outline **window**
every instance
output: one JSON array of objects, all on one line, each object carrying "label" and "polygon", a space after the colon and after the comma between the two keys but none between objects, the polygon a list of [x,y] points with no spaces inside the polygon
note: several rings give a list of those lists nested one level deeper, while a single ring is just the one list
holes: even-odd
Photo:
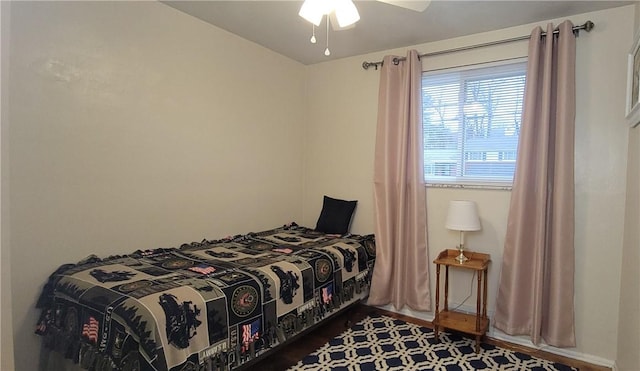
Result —
[{"label": "window", "polygon": [[422,82],[425,181],[430,184],[502,185],[511,185],[513,180],[521,120],[526,70],[526,62],[520,61],[514,63],[445,70],[423,73]]}]

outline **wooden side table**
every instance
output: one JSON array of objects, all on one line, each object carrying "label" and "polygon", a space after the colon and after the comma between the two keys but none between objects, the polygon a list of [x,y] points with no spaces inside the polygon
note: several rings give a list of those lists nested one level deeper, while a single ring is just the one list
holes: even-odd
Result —
[{"label": "wooden side table", "polygon": [[[436,342],[439,341],[439,330],[447,328],[476,336],[475,352],[479,353],[479,346],[481,339],[485,334],[489,326],[489,320],[487,316],[487,280],[488,266],[490,262],[490,255],[481,253],[466,251],[463,253],[470,259],[462,264],[455,259],[459,254],[459,250],[449,249],[441,252],[434,261],[436,265],[436,296],[435,317],[433,321]],[[477,293],[476,314],[468,314],[448,309],[449,273],[449,267],[465,269],[476,271],[477,275]],[[445,266],[444,297],[444,307],[442,311],[439,310],[440,288],[440,270],[441,266]]]}]

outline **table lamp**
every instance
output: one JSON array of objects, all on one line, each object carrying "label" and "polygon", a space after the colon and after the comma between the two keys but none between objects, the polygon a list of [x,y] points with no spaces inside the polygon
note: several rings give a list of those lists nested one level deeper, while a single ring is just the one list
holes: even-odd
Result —
[{"label": "table lamp", "polygon": [[481,229],[480,219],[479,218],[476,203],[472,201],[460,200],[454,200],[449,203],[448,213],[445,225],[447,229],[458,231],[460,232],[460,243],[458,247],[459,254],[455,259],[461,264],[462,264],[469,259],[464,254],[464,231],[477,231]]}]

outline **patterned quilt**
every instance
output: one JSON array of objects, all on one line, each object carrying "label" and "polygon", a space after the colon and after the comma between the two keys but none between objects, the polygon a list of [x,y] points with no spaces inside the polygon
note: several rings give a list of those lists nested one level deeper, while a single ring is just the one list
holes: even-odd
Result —
[{"label": "patterned quilt", "polygon": [[102,259],[92,256],[79,263],[64,265],[51,275],[38,302],[42,313],[35,332],[43,337],[46,346],[64,354],[88,370],[228,370],[243,365],[348,305],[367,296],[375,255],[375,243],[372,235],[328,235],[293,224],[279,228],[217,240],[186,244],[178,248],[148,250]]}]

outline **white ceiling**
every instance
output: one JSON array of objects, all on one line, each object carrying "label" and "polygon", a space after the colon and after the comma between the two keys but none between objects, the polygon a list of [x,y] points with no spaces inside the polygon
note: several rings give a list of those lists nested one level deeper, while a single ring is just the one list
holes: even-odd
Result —
[{"label": "white ceiling", "polygon": [[[329,30],[329,47],[332,53],[328,58],[323,53],[326,42],[326,25],[325,20],[316,30],[317,44],[310,44],[312,25],[297,15],[303,0],[259,1],[203,1],[171,0],[162,2],[170,6],[304,64],[313,64],[329,60],[419,44],[556,18],[631,4],[635,1],[568,1],[552,0],[540,1],[504,0],[494,1],[482,0],[470,1],[448,0],[433,0],[428,8],[422,13],[372,0],[355,2],[361,17],[354,28],[337,31]],[[588,19],[573,19],[574,23],[584,22]]]}]

